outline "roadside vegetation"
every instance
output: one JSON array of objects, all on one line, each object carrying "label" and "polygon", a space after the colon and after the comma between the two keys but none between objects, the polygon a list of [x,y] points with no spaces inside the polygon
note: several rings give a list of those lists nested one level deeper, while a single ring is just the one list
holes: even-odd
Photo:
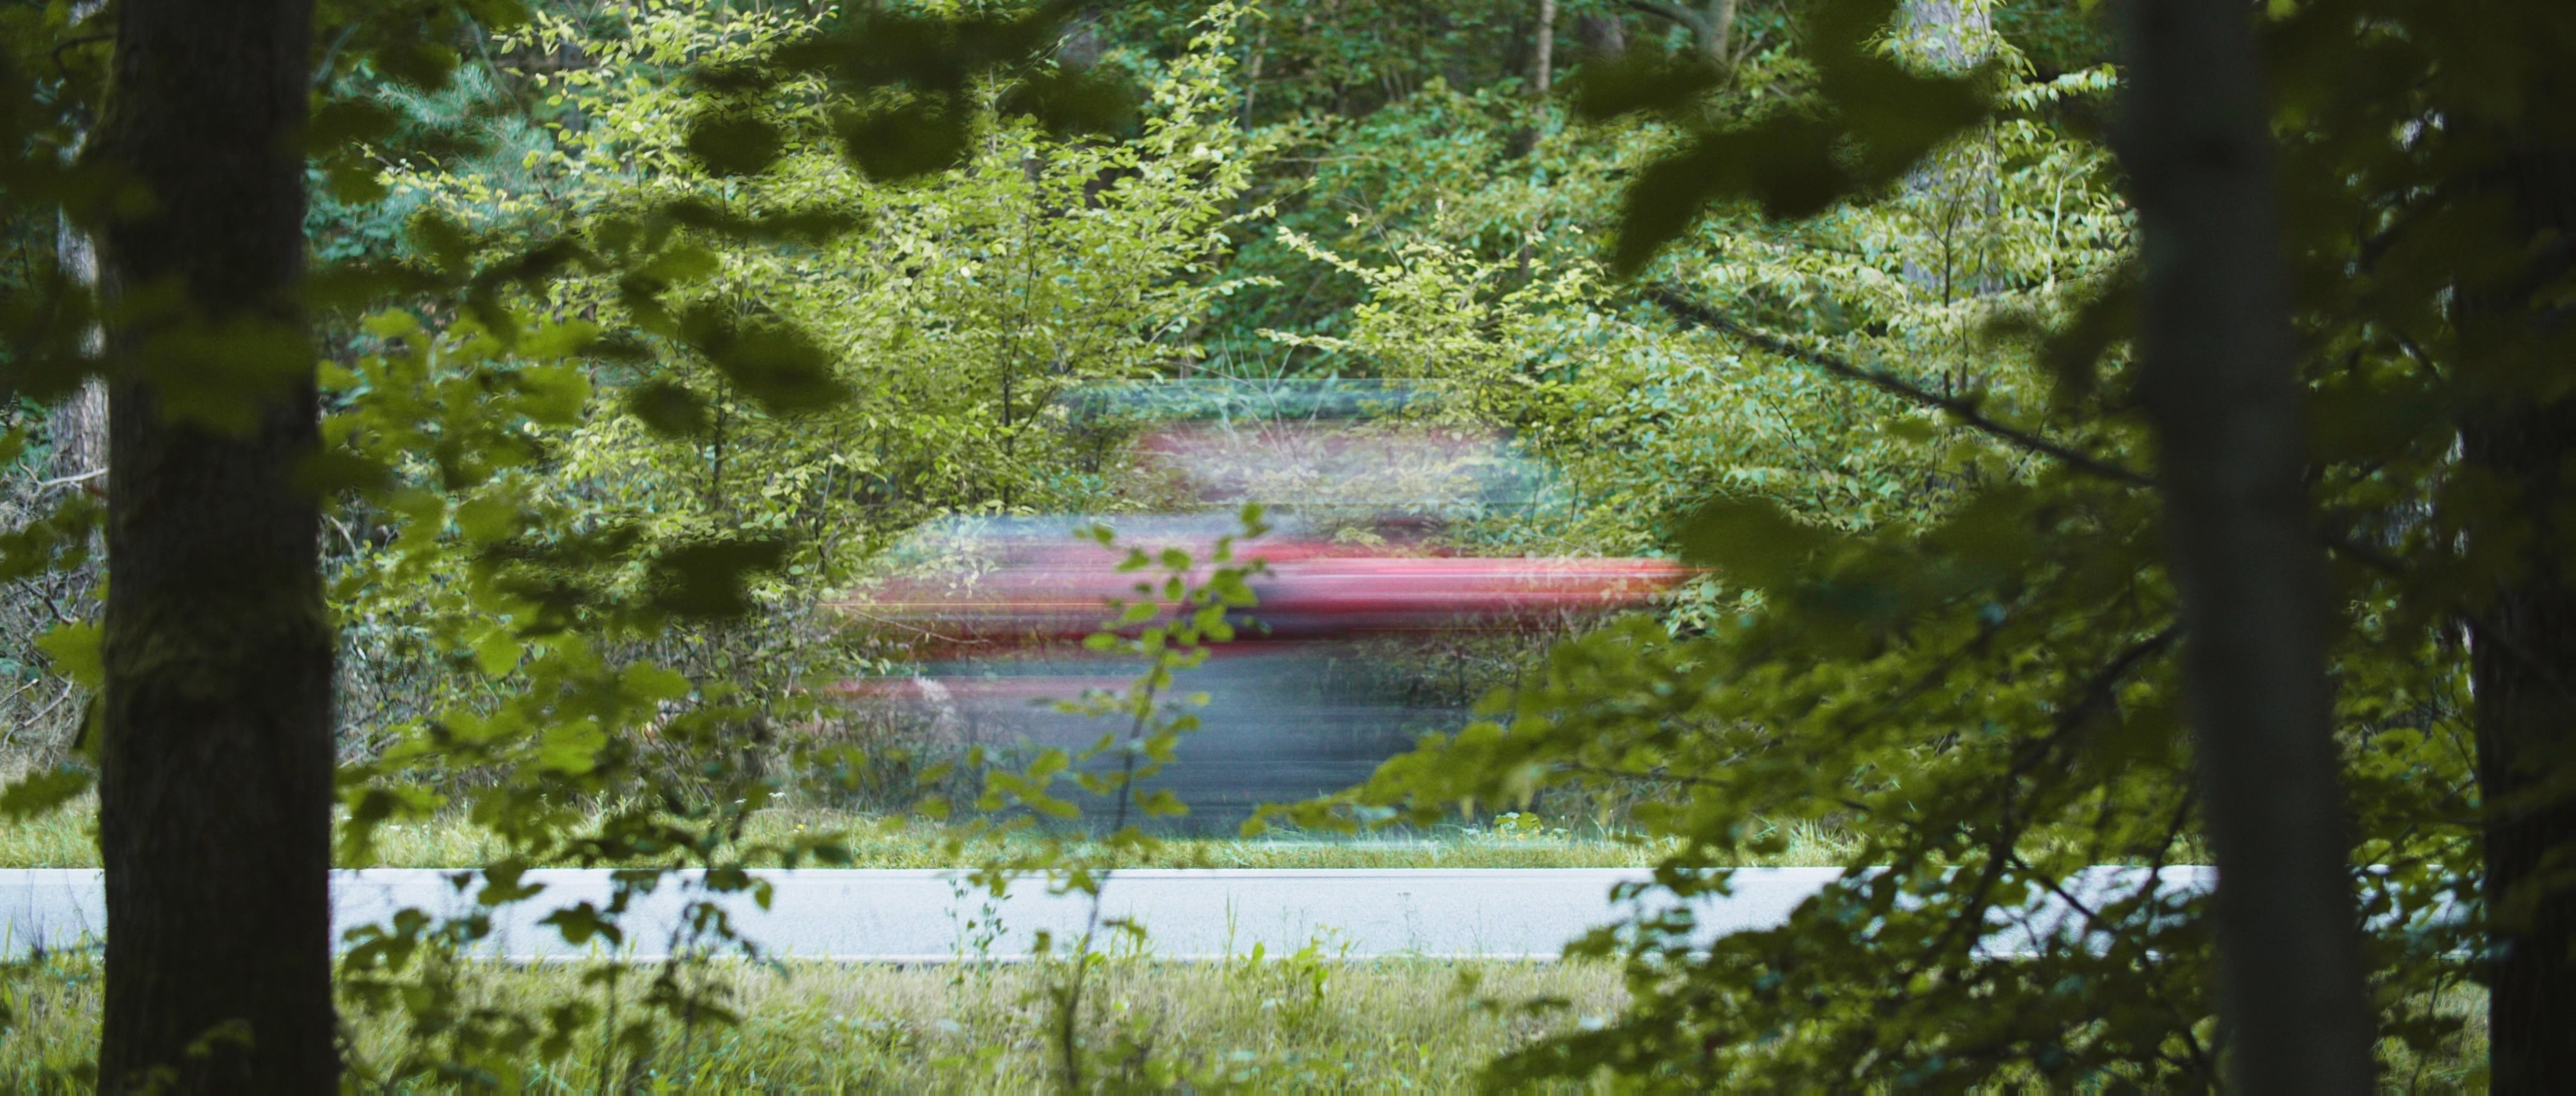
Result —
[{"label": "roadside vegetation", "polygon": [[[1096,854],[1113,866],[1155,868],[1649,868],[1671,852],[1670,843],[1646,836],[1580,832],[1539,824],[1536,816],[1507,812],[1489,824],[1437,826],[1410,832],[1275,834],[1254,838],[1164,837],[1155,848],[1120,851],[1075,846],[1075,855]],[[950,847],[946,830],[916,820],[859,815],[814,809],[775,808],[749,817],[744,841],[782,846],[804,836],[841,842],[853,868],[975,868],[987,853]],[[392,824],[380,829],[371,861],[338,863],[339,867],[449,868],[486,862],[507,851],[491,835],[462,817],[438,816],[420,822]],[[76,803],[72,809],[36,819],[0,824],[0,868],[95,868],[99,863],[93,827]],[[1779,853],[1747,860],[1740,866],[1836,866],[1847,862],[1853,845],[1849,835],[1811,824],[1793,824],[1788,845]],[[1006,844],[1002,854],[1010,858],[1014,845],[1034,848],[1034,839],[1024,836]],[[535,863],[534,867],[579,866],[565,861]],[[602,866],[643,866],[647,861],[637,860]]]},{"label": "roadside vegetation", "polygon": [[[2576,657],[2576,324],[2576,87],[2552,75],[2576,49],[2576,8],[2561,1],[2278,0],[2124,5],[2073,0],[1152,0],[1109,6],[943,0],[236,0],[231,5],[12,4],[0,30],[0,867],[103,867],[137,930],[113,960],[74,950],[9,965],[0,988],[0,1086],[437,1090],[1853,1090],[2558,1092],[2576,1085],[2576,894],[2568,885]],[[389,921],[324,963],[322,874],[333,865],[473,868],[498,889],[535,866],[699,869],[735,888],[773,867],[943,867],[1098,896],[1123,867],[1638,867],[1684,898],[1743,866],[1844,868],[1786,924],[1700,944],[1688,919],[1640,916],[1571,942],[1562,965],[1343,962],[1326,953],[1169,965],[1115,924],[1011,964],[762,968],[723,948],[667,965],[507,966],[472,960],[488,918]],[[1695,575],[1647,612],[1502,636],[1429,635],[1364,653],[1426,713],[1421,736],[1359,786],[1265,810],[1238,836],[1183,836],[1147,780],[1191,755],[1194,673],[1252,611],[1253,546],[1302,499],[1267,487],[1185,501],[1134,450],[1146,423],[1087,414],[1087,395],[1163,384],[1252,389],[1326,379],[1406,394],[1391,423],[1498,440],[1531,482],[1507,504],[1394,506],[1434,554],[1668,558]],[[1014,749],[860,702],[861,684],[934,674],[945,637],[863,612],[924,528],[1074,514],[1140,584],[1085,646],[1131,676],[1061,702],[1101,729],[1089,749]],[[2008,957],[1987,946],[2010,918],[2090,866],[2216,864],[2248,902],[2139,882]],[[1190,504],[1234,534],[1184,550],[1121,537],[1118,522]],[[569,936],[621,913],[557,910]]]},{"label": "roadside vegetation", "polygon": [[[489,1044],[457,1056],[488,1072],[399,1082],[371,1091],[426,1092],[479,1082],[515,1092],[1020,1093],[1046,1090],[1058,1067],[1046,1039],[1047,991],[1061,972],[1025,963],[915,966],[714,963],[688,975],[719,990],[723,1016],[664,1017],[647,1001],[652,971],[575,965],[464,965],[449,971],[467,1001],[537,1012],[568,1006],[600,1010],[590,1025],[515,1047],[508,1032],[484,1032]],[[1601,1025],[1623,1001],[1617,969],[1601,964],[1340,961],[1320,951],[1221,963],[1167,963],[1139,957],[1105,960],[1094,976],[1114,1057],[1103,1087],[1254,1092],[1310,1091],[1461,1093],[1479,1091],[1474,1075],[1485,1060],[1544,1034]],[[20,971],[3,994],[17,1021],[0,1034],[0,1086],[21,1094],[86,1091],[98,1015],[99,971],[95,959],[72,953]],[[409,1028],[407,1018],[351,1011],[350,1063],[353,1080],[397,1076],[406,1056],[470,1041]]]}]

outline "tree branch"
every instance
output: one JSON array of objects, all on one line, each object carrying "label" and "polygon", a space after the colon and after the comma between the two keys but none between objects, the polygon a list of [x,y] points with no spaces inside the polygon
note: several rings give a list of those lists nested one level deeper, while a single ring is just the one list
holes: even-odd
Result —
[{"label": "tree branch", "polygon": [[38,481],[33,487],[39,491],[61,486],[83,483],[106,475],[109,470],[105,468],[95,468],[90,470],[66,476]]},{"label": "tree branch", "polygon": [[1644,296],[1687,324],[1723,332],[1768,351],[1848,379],[1861,382],[1921,406],[1940,410],[1972,429],[2006,441],[2026,451],[2049,456],[2079,471],[2134,487],[2153,487],[2154,479],[2143,473],[2081,452],[2020,427],[2003,423],[1985,415],[1973,400],[1934,393],[1887,372],[1862,367],[1823,352],[1807,349],[1769,332],[1750,327],[1686,297],[1673,287],[1657,285],[1645,289]]}]

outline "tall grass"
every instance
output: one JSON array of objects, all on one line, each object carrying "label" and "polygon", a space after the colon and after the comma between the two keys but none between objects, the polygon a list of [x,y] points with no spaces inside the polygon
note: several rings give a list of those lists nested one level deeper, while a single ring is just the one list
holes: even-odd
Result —
[{"label": "tall grass", "polygon": [[[1334,962],[1310,954],[1257,961],[1186,963],[1114,958],[1094,973],[1097,1005],[1082,1019],[1085,1040],[1121,1048],[1124,1074],[1099,1079],[1205,1091],[1466,1092],[1483,1061],[1539,1035],[1609,1018],[1624,1002],[1617,968],[1601,964],[1410,961]],[[772,967],[717,961],[702,972],[729,988],[738,1025],[657,1023],[642,1051],[618,1049],[602,1038],[577,1039],[563,1059],[538,1062],[497,1088],[524,1092],[1030,1093],[1053,1083],[1042,969],[1031,964],[936,966],[789,964]],[[0,1032],[0,1091],[87,1091],[84,1067],[96,1047],[100,980],[94,959],[68,953],[0,982],[15,1020]],[[529,1013],[584,994],[599,1002],[578,966],[477,964],[464,971],[474,997]],[[387,1075],[406,1050],[406,1032],[392,1019],[349,1016],[353,1091],[448,1091],[450,1084]],[[621,1007],[637,1016],[640,977],[628,976]],[[1535,1013],[1517,1005],[1539,997],[1564,1003]]]}]

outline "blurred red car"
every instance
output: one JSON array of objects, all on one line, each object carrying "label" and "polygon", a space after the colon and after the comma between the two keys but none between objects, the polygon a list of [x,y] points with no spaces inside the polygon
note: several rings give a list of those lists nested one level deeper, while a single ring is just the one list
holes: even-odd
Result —
[{"label": "blurred red car", "polygon": [[[1494,432],[1343,420],[1162,422],[1143,432],[1130,449],[1137,489],[1196,509],[1196,513],[1102,517],[957,518],[925,525],[896,548],[886,578],[831,603],[858,623],[907,640],[921,667],[917,675],[846,683],[852,698],[907,706],[977,744],[1078,747],[1096,741],[1103,727],[1056,711],[1048,702],[1124,685],[1134,668],[1079,646],[1114,615],[1113,602],[1143,599],[1135,586],[1162,573],[1119,570],[1130,549],[1186,551],[1204,573],[1217,539],[1237,531],[1232,506],[1247,498],[1273,506],[1270,532],[1235,544],[1236,559],[1260,563],[1249,582],[1258,604],[1234,616],[1237,636],[1190,673],[1188,689],[1212,694],[1199,731],[1159,781],[1194,806],[1201,822],[1228,826],[1259,802],[1300,798],[1354,784],[1423,730],[1454,726],[1464,715],[1456,698],[1426,706],[1403,681],[1405,639],[1557,629],[1650,605],[1692,572],[1662,559],[1482,557],[1462,550],[1444,531],[1527,494],[1535,471]],[[1085,534],[1097,522],[1114,530],[1114,547]]]}]

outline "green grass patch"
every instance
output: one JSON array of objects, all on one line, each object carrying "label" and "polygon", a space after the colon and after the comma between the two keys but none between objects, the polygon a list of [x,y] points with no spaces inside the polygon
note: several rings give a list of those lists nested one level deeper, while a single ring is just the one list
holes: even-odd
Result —
[{"label": "green grass patch", "polygon": [[[1614,834],[1585,835],[1507,818],[1482,827],[1463,824],[1401,835],[1322,836],[1293,834],[1255,838],[1170,838],[1146,855],[1128,858],[1118,866],[1170,868],[1612,868],[1652,866],[1673,848],[1660,840]],[[933,826],[873,816],[807,809],[779,809],[755,814],[744,836],[752,844],[820,833],[840,836],[853,855],[855,868],[936,868],[960,866]],[[377,857],[370,863],[345,863],[343,867],[455,867],[487,863],[507,855],[505,846],[459,816],[386,826],[377,831]],[[0,868],[97,868],[94,797],[39,818],[0,822]],[[1745,866],[1839,866],[1854,846],[1845,836],[1818,826],[1790,826],[1786,853],[1746,861]]]}]

